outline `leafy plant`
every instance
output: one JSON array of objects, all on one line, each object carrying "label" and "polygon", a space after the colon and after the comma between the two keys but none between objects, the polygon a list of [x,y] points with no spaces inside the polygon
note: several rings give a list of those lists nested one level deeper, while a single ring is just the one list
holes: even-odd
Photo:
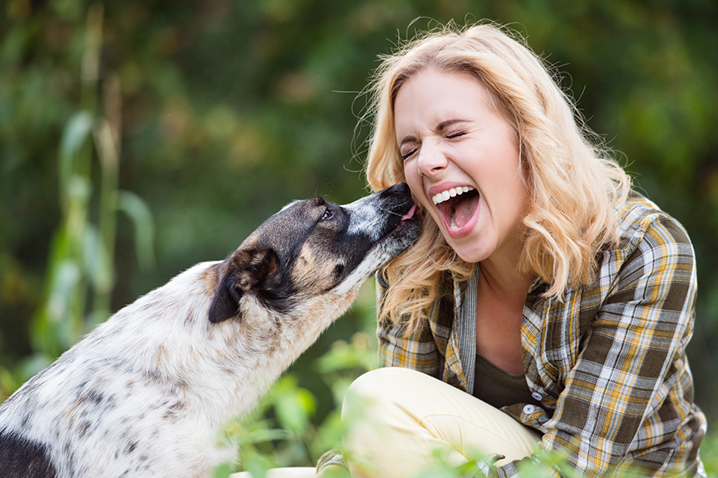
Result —
[{"label": "leafy plant", "polygon": [[[77,112],[67,121],[59,146],[57,165],[61,219],[51,244],[42,301],[33,319],[30,336],[34,354],[26,358],[14,373],[3,367],[0,371],[0,385],[3,395],[8,395],[23,382],[77,342],[82,336],[110,316],[110,298],[115,279],[114,258],[117,212],[123,211],[135,225],[138,260],[142,268],[153,267],[153,220],[150,210],[141,198],[131,192],[118,190],[121,128],[121,96],[118,77],[110,74],[100,85],[98,67],[102,41],[103,7],[98,3],[88,10],[81,78],[82,91]],[[100,88],[105,94],[98,98]]]}]

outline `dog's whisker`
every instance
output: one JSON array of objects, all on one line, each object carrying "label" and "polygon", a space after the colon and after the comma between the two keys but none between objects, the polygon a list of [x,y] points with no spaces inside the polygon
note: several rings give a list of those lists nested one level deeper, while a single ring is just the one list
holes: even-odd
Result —
[{"label": "dog's whisker", "polygon": [[379,207],[381,208],[377,208],[381,211],[389,214],[394,215],[401,217],[405,216],[404,215],[384,208]]}]

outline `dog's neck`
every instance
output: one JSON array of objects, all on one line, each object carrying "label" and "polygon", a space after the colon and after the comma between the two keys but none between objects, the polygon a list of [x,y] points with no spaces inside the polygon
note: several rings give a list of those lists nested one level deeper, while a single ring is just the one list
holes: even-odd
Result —
[{"label": "dog's neck", "polygon": [[[214,291],[199,279],[212,264],[204,263],[185,271],[164,286],[154,290],[119,312],[93,333],[103,336],[95,343],[104,344],[94,352],[105,357],[114,356],[138,369],[158,386],[182,397],[187,406],[197,407],[213,427],[222,426],[229,420],[250,410],[271,385],[319,336],[330,324],[346,310],[356,297],[359,288],[340,297],[331,294],[302,300],[302,305],[292,309],[291,314],[283,314],[263,306],[258,299],[249,294],[242,299],[242,318],[233,318],[213,325],[208,319],[208,311]],[[131,350],[120,344],[134,344]]]}]

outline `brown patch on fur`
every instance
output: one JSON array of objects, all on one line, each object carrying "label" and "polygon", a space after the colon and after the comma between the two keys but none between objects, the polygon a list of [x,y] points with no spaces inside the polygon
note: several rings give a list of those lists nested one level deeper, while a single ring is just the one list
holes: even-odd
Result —
[{"label": "brown patch on fur", "polygon": [[335,267],[339,264],[336,257],[329,254],[324,254],[325,248],[316,248],[314,244],[306,243],[302,247],[299,256],[294,265],[292,272],[295,282],[301,292],[310,295],[314,295],[328,290],[337,284],[337,280],[333,272]]},{"label": "brown patch on fur", "polygon": [[212,293],[215,291],[219,283],[221,276],[221,271],[222,263],[218,263],[208,268],[202,272],[199,278],[199,282],[203,284],[206,290]]},{"label": "brown patch on fur", "polygon": [[317,330],[314,322],[324,320],[328,317],[337,317],[350,306],[358,294],[360,287],[358,287],[344,295],[339,295],[331,293],[318,295],[295,310],[292,315],[296,318],[292,325],[298,336],[302,336],[314,329],[314,333],[318,336],[323,330]]},{"label": "brown patch on fur", "polygon": [[250,251],[249,252],[239,251],[233,256],[233,260],[231,264],[228,268],[228,272],[241,271],[238,275],[237,286],[246,291],[265,278],[274,274],[279,271],[279,261],[274,253],[268,250]]},{"label": "brown patch on fur", "polygon": [[166,359],[167,351],[163,345],[159,345],[154,351],[152,355],[152,363],[155,367],[159,368],[163,367],[163,363],[164,363]]}]

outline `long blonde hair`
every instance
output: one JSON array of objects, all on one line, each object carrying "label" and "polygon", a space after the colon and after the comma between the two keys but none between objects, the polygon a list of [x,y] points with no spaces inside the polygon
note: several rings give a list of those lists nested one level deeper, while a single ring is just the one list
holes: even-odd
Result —
[{"label": "long blonde hair", "polygon": [[[601,247],[617,240],[617,210],[625,200],[631,188],[631,179],[613,158],[597,136],[587,128],[572,101],[559,87],[550,70],[523,42],[513,31],[491,24],[480,24],[460,29],[452,25],[424,34],[400,47],[396,52],[383,58],[370,87],[370,106],[366,113],[374,122],[366,168],[367,182],[376,191],[405,180],[402,161],[395,135],[393,107],[397,92],[409,77],[426,67],[471,74],[487,89],[496,110],[515,130],[521,154],[521,171],[530,193],[529,212],[523,220],[525,230],[524,247],[517,266],[520,273],[539,277],[550,285],[545,295],[560,299],[567,289],[591,283],[596,267],[596,254]],[[381,305],[380,318],[407,322],[409,330],[417,326],[422,313],[437,297],[437,286],[446,271],[463,281],[472,274],[474,265],[461,260],[448,245],[430,215],[422,212],[423,232],[417,243],[387,266],[382,273],[389,286]]]}]

